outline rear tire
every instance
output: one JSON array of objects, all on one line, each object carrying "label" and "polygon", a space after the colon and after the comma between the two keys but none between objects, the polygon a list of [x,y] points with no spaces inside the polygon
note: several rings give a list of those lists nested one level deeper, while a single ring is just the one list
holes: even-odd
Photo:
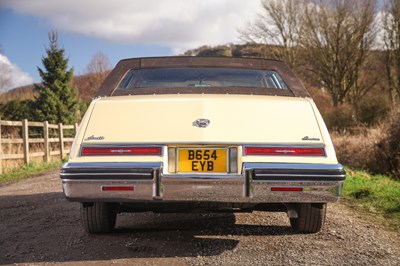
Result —
[{"label": "rear tire", "polygon": [[293,229],[298,232],[305,233],[315,233],[320,231],[324,223],[326,214],[326,203],[301,203],[296,205],[296,210],[299,218],[290,218],[290,223]]},{"label": "rear tire", "polygon": [[110,233],[115,226],[117,213],[116,210],[116,205],[112,203],[99,202],[95,202],[90,204],[84,203],[81,204],[81,221],[84,229],[87,233],[91,234],[95,234]]}]

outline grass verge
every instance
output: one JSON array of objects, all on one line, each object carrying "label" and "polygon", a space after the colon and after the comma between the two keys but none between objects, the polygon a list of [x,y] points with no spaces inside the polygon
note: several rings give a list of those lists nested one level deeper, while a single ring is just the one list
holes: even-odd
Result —
[{"label": "grass verge", "polygon": [[393,229],[398,232],[400,232],[400,182],[393,179],[387,176],[381,175],[371,175],[366,172],[347,169],[347,176],[344,185],[343,196],[350,202],[351,206],[367,211],[373,214],[375,219],[389,226],[389,228]]},{"label": "grass verge", "polygon": [[55,162],[45,163],[31,163],[22,167],[16,168],[14,168],[11,172],[5,173],[0,175],[0,184],[10,183],[11,182],[15,182],[24,179],[53,170],[60,169],[62,165],[63,162],[59,161],[53,161]]}]

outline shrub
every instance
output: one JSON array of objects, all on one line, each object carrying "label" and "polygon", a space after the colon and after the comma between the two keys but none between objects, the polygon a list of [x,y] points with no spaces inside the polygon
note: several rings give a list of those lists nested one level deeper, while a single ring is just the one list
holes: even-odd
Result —
[{"label": "shrub", "polygon": [[358,134],[352,135],[348,133],[345,134],[337,132],[333,132],[331,135],[335,148],[337,156],[339,162],[352,168],[359,169],[367,170],[371,171],[370,167],[375,160],[376,162],[374,150],[376,145],[380,140],[380,129],[370,129],[363,132],[358,132]]},{"label": "shrub", "polygon": [[344,104],[340,106],[328,108],[322,111],[322,115],[327,126],[329,130],[335,131],[344,132],[353,127],[356,125],[353,108],[349,105]]},{"label": "shrub", "polygon": [[361,123],[368,126],[375,126],[380,122],[386,117],[390,110],[390,104],[386,97],[378,95],[373,96],[365,97],[358,105],[356,112],[357,116],[357,120]]},{"label": "shrub", "polygon": [[375,161],[371,162],[370,166],[374,172],[388,173],[389,174],[400,180],[400,118],[400,108],[396,108],[398,109],[393,110],[387,119],[382,125],[382,130],[383,132],[381,140],[378,142],[375,148]]}]

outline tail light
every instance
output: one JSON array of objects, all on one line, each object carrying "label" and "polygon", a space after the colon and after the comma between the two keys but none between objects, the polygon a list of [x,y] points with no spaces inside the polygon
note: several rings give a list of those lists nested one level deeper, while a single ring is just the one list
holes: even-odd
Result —
[{"label": "tail light", "polygon": [[264,156],[262,155],[277,156],[325,156],[325,152],[324,148],[310,147],[245,147],[244,150],[244,154],[247,155],[259,155]]},{"label": "tail light", "polygon": [[301,187],[271,187],[271,191],[284,192],[299,192],[303,191],[303,188]]},{"label": "tail light", "polygon": [[144,156],[149,155],[156,156],[160,156],[162,151],[161,147],[150,146],[148,147],[136,146],[130,147],[132,146],[117,146],[113,147],[82,147],[81,152],[81,156],[111,156],[115,155],[119,156],[123,155],[138,156]]},{"label": "tail light", "polygon": [[135,187],[133,186],[102,186],[102,191],[134,191],[135,189]]}]

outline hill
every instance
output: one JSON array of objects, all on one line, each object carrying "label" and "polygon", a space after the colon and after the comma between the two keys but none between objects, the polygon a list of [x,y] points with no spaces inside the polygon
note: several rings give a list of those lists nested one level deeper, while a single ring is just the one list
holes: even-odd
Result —
[{"label": "hill", "polygon": [[[103,74],[97,73],[90,73],[77,76],[73,77],[73,86],[78,89],[78,95],[82,101],[89,101],[93,98],[100,86],[104,79],[108,74],[108,72]],[[0,102],[5,102],[13,100],[19,101],[28,100],[33,100],[37,94],[35,89],[34,84],[30,85],[15,88],[4,93],[0,94]]]}]

